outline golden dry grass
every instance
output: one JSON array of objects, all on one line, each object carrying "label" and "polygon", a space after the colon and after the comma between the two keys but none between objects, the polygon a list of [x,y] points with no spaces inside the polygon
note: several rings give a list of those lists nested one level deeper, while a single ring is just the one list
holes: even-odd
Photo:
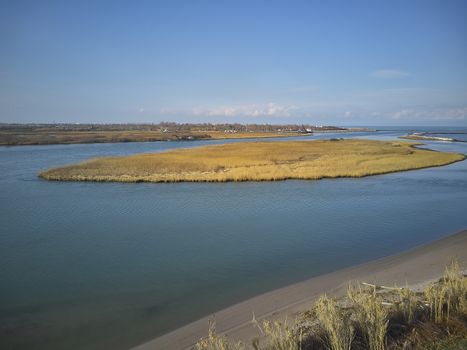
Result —
[{"label": "golden dry grass", "polygon": [[241,342],[231,342],[226,336],[220,335],[216,332],[215,322],[210,322],[208,336],[199,340],[195,345],[195,350],[245,350],[245,348]]},{"label": "golden dry grass", "polygon": [[467,309],[467,281],[463,276],[460,270],[459,264],[457,262],[453,262],[451,266],[447,267],[445,273],[441,282],[437,284],[427,287],[424,292],[427,303],[430,308],[430,317],[435,322],[441,322],[449,319],[450,313],[455,312],[461,312],[466,313]]},{"label": "golden dry grass", "polygon": [[348,293],[348,298],[355,304],[355,317],[367,340],[367,343],[370,350],[384,350],[386,347],[386,334],[389,322],[388,317],[388,311],[383,304],[383,298],[376,294],[376,289],[371,292],[366,292],[349,288]]},{"label": "golden dry grass", "polygon": [[325,330],[326,331],[331,350],[350,350],[353,339],[354,338],[355,330],[350,320],[351,314],[339,305],[335,300],[324,295],[319,298],[315,304],[316,314],[319,321]]},{"label": "golden dry grass", "polygon": [[253,317],[253,325],[258,328],[264,339],[266,344],[262,345],[259,339],[254,340],[252,345],[255,350],[302,350],[302,335],[301,331],[298,331],[288,324],[287,319],[284,322],[264,320],[261,324]]},{"label": "golden dry grass", "polygon": [[292,179],[313,179],[347,177],[359,177],[449,164],[464,159],[463,155],[413,148],[414,144],[400,141],[391,142],[366,140],[317,140],[313,141],[289,141],[240,143],[171,150],[166,152],[153,154],[144,154],[122,157],[100,158],[73,165],[47,170],[38,175],[49,180],[83,181],[155,182],[205,181],[210,182],[237,181],[266,181]]}]

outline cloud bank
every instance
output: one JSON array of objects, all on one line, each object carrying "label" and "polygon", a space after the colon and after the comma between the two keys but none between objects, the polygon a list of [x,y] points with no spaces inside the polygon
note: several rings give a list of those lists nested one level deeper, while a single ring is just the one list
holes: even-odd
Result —
[{"label": "cloud bank", "polygon": [[195,116],[203,116],[226,117],[288,117],[292,116],[292,112],[298,108],[293,105],[282,105],[271,102],[270,103],[261,105],[260,104],[229,106],[207,107],[196,107],[192,108],[191,113]]}]

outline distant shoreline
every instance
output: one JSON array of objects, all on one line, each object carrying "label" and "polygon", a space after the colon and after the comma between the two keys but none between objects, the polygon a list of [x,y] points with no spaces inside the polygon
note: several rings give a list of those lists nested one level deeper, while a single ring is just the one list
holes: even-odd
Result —
[{"label": "distant shoreline", "polygon": [[330,126],[292,125],[232,124],[192,124],[161,123],[157,124],[0,124],[0,146],[41,145],[68,144],[106,143],[178,141],[267,138],[297,137],[311,135],[315,133],[321,133],[375,131],[371,129],[361,128],[345,128]]},{"label": "distant shoreline", "polygon": [[131,350],[160,350],[164,349],[183,350],[189,350],[202,337],[206,336],[209,320],[215,317],[218,332],[226,335],[232,340],[240,340],[246,344],[250,344],[253,338],[260,336],[251,324],[253,312],[256,319],[282,319],[310,308],[317,297],[325,293],[341,297],[345,292],[348,284],[354,281],[376,283],[390,286],[395,284],[402,286],[408,284],[414,289],[420,288],[442,276],[445,268],[453,259],[457,259],[461,265],[465,266],[467,259],[467,229],[438,240],[417,246],[406,251],[316,277],[265,293],[237,304],[205,317],[145,343],[135,347]]},{"label": "distant shoreline", "polygon": [[[171,134],[166,136],[159,133],[140,133],[136,135],[129,133],[120,134],[109,132],[102,132],[98,133],[83,133],[72,135],[70,140],[49,140],[47,134],[43,140],[35,141],[30,140],[10,143],[1,139],[0,134],[0,146],[35,146],[58,145],[87,144],[116,143],[150,142],[193,141],[209,141],[229,139],[281,138],[309,136],[311,134],[285,133],[254,133],[248,134],[244,133],[238,134],[199,134],[195,133],[185,134]],[[58,136],[66,138],[70,136],[63,133]]]}]

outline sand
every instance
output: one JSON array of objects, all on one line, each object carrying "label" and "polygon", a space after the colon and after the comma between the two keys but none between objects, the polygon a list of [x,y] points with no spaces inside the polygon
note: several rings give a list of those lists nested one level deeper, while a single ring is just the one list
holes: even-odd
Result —
[{"label": "sand", "polygon": [[258,332],[251,324],[253,312],[257,320],[268,318],[280,318],[291,317],[298,312],[311,307],[316,298],[325,293],[338,296],[344,294],[348,284],[357,281],[388,285],[394,285],[405,286],[407,282],[412,288],[419,288],[441,277],[445,268],[453,259],[457,259],[462,266],[466,266],[467,258],[467,230],[460,232],[439,240],[419,246],[413,249],[397,254],[309,279],[298,283],[263,294],[232,306],[196,321],[134,348],[132,350],[177,350],[190,349],[199,339],[207,334],[209,320],[215,317],[217,331],[226,335],[231,339],[240,340],[247,344],[251,344],[252,339],[259,336]]}]

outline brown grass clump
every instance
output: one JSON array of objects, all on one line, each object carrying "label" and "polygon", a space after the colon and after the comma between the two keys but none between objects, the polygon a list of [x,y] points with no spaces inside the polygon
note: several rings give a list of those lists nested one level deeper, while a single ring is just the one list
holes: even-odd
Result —
[{"label": "brown grass clump", "polygon": [[444,276],[438,284],[431,285],[424,290],[425,297],[429,306],[430,317],[433,321],[438,323],[448,320],[451,312],[461,312],[465,313],[467,310],[467,282],[464,278],[460,270],[459,264],[457,262],[453,262],[450,266],[446,268]]},{"label": "brown grass clump", "polygon": [[376,294],[376,288],[371,291],[356,290],[349,286],[348,293],[348,298],[353,302],[355,307],[354,311],[354,315],[361,330],[364,334],[370,350],[384,350],[386,345],[386,335],[388,324],[388,310],[383,305],[383,300],[380,296]]},{"label": "brown grass clump", "polygon": [[408,286],[405,288],[400,288],[395,290],[399,298],[397,305],[399,310],[403,315],[406,323],[410,324],[415,320],[416,312],[419,305],[419,299],[415,292],[408,288]]},{"label": "brown grass clump", "polygon": [[334,299],[329,298],[325,295],[319,298],[315,305],[316,315],[322,326],[326,332],[330,349],[335,350],[350,350],[355,331],[350,320],[350,313],[346,312]]},{"label": "brown grass clump", "polygon": [[413,148],[414,144],[400,141],[391,142],[353,139],[334,141],[325,140],[303,141],[289,141],[240,143],[171,150],[166,152],[151,154],[142,154],[124,157],[98,158],[81,163],[48,170],[38,174],[43,178],[49,180],[82,181],[154,182],[204,181],[209,182],[238,181],[267,181],[291,179],[314,179],[348,177],[358,177],[444,165],[465,159],[463,155]]},{"label": "brown grass clump", "polygon": [[283,323],[279,321],[263,321],[261,325],[254,317],[253,320],[253,324],[259,329],[261,333],[266,339],[266,345],[264,348],[257,339],[253,344],[254,350],[302,350],[302,334],[300,330],[298,332],[292,327],[288,325],[287,320]]},{"label": "brown grass clump", "polygon": [[245,348],[241,342],[231,343],[226,336],[222,336],[217,334],[215,326],[215,322],[210,322],[209,329],[207,337],[200,340],[198,342],[195,346],[195,350],[244,350]]},{"label": "brown grass clump", "polygon": [[427,287],[424,291],[425,296],[427,300],[429,306],[430,316],[431,320],[438,323],[444,321],[447,316],[447,310],[445,309],[446,295],[446,286],[439,284],[441,285],[434,285]]}]

